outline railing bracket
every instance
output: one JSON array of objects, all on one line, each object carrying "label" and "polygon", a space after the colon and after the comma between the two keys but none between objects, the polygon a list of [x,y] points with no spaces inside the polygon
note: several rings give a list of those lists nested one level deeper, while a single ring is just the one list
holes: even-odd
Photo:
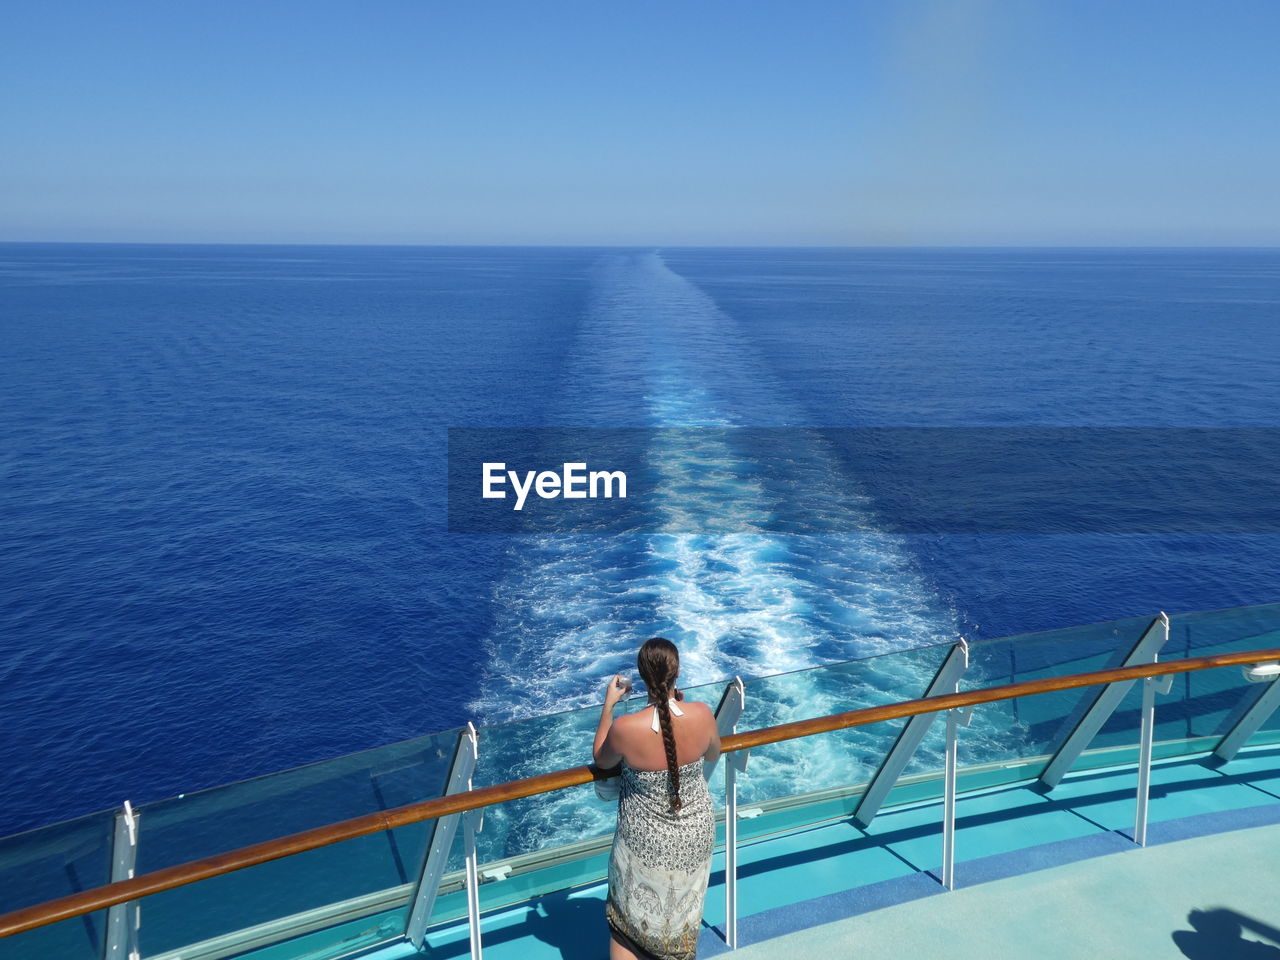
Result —
[{"label": "railing bracket", "polygon": [[[1101,691],[1087,693],[1078,707],[1079,718],[1063,738],[1039,778],[1046,791],[1056,787],[1090,743],[1132,687],[1135,680],[1108,683]],[[1124,659],[1121,666],[1127,667],[1154,662],[1169,637],[1169,619],[1162,611],[1155,617]]]},{"label": "railing bracket", "polygon": [[[436,823],[431,842],[421,868],[418,883],[406,928],[406,937],[415,948],[421,950],[425,941],[425,934],[457,829],[461,814],[452,814],[440,818]],[[478,736],[474,724],[468,723],[467,728],[459,734],[444,794],[446,796],[471,790],[472,778],[478,759]]]},{"label": "railing bracket", "polygon": [[[884,757],[853,812],[853,820],[864,828],[869,826],[936,719],[936,713],[911,716],[900,732],[893,746]],[[968,647],[966,641],[960,639],[946,656],[924,692],[925,698],[954,692],[968,664]]]},{"label": "railing bracket", "polygon": [[[103,954],[104,960],[139,960],[140,903],[136,900],[113,905],[109,908]],[[113,838],[112,867],[110,881],[114,883],[132,879],[135,875],[138,847],[138,815],[133,809],[129,800],[125,800],[120,812],[116,814]]]}]

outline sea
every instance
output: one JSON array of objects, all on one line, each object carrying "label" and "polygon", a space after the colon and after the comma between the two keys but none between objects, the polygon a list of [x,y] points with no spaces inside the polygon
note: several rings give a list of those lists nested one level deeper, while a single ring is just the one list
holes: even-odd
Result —
[{"label": "sea", "polygon": [[[0,243],[0,836],[116,805],[172,796],[473,722],[487,724],[597,703],[607,675],[629,669],[639,642],[661,633],[681,646],[685,684],[756,677],[963,638],[982,639],[1134,616],[1280,601],[1280,537],[1272,532],[1040,531],[1034,514],[1012,532],[895,532],[892,504],[869,493],[856,533],[659,534],[648,528],[608,537],[480,534],[450,528],[447,505],[449,431],[465,428],[1192,428],[1280,426],[1280,251],[1242,249],[770,249],[235,246]],[[686,497],[683,476],[656,510],[756,515],[767,508],[760,488],[712,476]],[[794,469],[835,489],[885,487],[840,458],[817,458]],[[1158,473],[1163,453],[1157,444],[1132,462]],[[681,464],[658,445],[655,469]]]}]

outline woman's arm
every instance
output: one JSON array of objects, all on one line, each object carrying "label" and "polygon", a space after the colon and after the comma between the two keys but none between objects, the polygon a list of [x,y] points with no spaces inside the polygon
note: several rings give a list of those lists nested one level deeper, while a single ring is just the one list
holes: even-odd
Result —
[{"label": "woman's arm", "polygon": [[616,676],[610,679],[606,689],[605,698],[593,745],[593,759],[597,767],[608,769],[618,765],[622,759],[622,755],[610,741],[610,735],[613,724],[613,709],[627,690],[620,682],[621,678]]},{"label": "woman's arm", "polygon": [[716,762],[719,758],[721,754],[721,744],[714,714],[708,709],[708,715],[710,727],[710,741],[706,751],[703,756],[704,761],[712,763]]}]

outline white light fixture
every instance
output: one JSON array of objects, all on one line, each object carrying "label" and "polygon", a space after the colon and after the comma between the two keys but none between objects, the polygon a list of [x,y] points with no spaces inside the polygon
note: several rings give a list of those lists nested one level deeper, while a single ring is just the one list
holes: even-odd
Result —
[{"label": "white light fixture", "polygon": [[1242,671],[1246,680],[1250,682],[1270,682],[1280,677],[1280,660],[1249,665],[1245,666]]}]

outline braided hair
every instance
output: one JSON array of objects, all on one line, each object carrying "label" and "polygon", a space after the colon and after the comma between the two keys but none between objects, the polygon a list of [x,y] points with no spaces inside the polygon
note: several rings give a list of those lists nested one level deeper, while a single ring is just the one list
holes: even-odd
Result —
[{"label": "braided hair", "polygon": [[637,656],[638,671],[648,690],[660,723],[669,776],[669,802],[672,813],[681,810],[682,802],[679,793],[679,770],[675,740],[669,703],[674,693],[674,685],[679,669],[679,656],[675,645],[665,638],[655,637],[643,644]]}]

